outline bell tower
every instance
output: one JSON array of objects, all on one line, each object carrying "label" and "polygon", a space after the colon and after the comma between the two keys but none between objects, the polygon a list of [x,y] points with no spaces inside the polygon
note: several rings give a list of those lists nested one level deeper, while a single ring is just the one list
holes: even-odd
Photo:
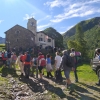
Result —
[{"label": "bell tower", "polygon": [[36,38],[37,26],[37,22],[34,18],[30,18],[29,20],[28,18],[27,29],[28,29],[33,32],[33,33],[35,36]]}]

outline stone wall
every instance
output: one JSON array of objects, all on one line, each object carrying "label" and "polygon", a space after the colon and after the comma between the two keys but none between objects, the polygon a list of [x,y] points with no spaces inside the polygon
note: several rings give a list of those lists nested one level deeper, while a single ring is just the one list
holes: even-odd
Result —
[{"label": "stone wall", "polygon": [[5,45],[6,43],[6,48],[16,48],[16,49],[20,48],[25,49],[29,48],[34,47],[35,41],[35,37],[33,33],[29,30],[21,26],[17,25],[7,31],[5,32],[6,36],[6,40],[5,43],[6,41]]}]

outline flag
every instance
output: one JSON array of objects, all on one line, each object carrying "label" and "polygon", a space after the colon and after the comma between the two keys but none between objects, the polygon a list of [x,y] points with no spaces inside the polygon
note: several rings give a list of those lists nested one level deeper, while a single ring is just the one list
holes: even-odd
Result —
[{"label": "flag", "polygon": [[46,39],[48,39],[48,36],[46,36]]}]

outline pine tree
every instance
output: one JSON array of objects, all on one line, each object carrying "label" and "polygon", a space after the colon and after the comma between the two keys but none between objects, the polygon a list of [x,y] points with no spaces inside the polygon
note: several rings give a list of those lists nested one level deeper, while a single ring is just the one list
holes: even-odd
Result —
[{"label": "pine tree", "polygon": [[76,40],[77,46],[77,50],[79,50],[82,54],[82,56],[86,57],[87,53],[87,49],[86,42],[84,39],[84,34],[82,30],[82,27],[78,24],[76,27],[75,42]]}]

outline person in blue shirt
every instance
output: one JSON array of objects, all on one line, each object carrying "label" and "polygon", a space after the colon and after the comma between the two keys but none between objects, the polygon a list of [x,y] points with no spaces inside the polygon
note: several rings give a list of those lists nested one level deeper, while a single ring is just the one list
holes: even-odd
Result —
[{"label": "person in blue shirt", "polygon": [[53,77],[53,75],[51,73],[52,69],[51,64],[51,59],[49,54],[47,54],[46,57],[46,66],[47,74],[47,78],[49,78],[49,76]]}]

